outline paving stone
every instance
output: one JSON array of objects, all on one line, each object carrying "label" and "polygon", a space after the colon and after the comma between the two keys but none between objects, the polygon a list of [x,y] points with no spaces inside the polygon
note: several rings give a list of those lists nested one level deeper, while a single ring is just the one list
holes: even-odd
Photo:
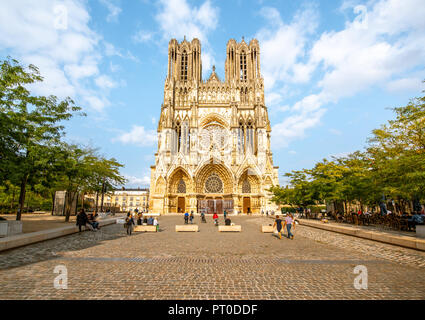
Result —
[{"label": "paving stone", "polygon": [[[244,231],[240,233],[220,233],[209,218],[207,224],[199,223],[199,233],[175,233],[175,224],[182,224],[182,216],[160,217],[160,233],[139,233],[128,236],[121,224],[104,227],[97,233],[87,232],[67,236],[0,253],[0,299],[227,299],[425,299],[425,253],[414,250],[304,226],[296,226],[294,241],[283,237],[280,241],[274,234],[260,233],[260,226],[269,223],[270,219],[259,217],[232,217],[232,222],[242,225]],[[354,267],[359,264],[366,265],[368,273],[368,289],[358,290],[354,288]],[[66,265],[68,272],[68,289],[58,290],[53,287],[53,280],[59,275],[52,272],[57,265]]]}]

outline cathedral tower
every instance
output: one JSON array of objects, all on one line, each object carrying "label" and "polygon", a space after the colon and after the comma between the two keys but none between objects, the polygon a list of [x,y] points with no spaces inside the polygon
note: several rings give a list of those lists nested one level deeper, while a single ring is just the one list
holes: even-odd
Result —
[{"label": "cathedral tower", "polygon": [[247,44],[244,39],[239,44],[233,39],[228,41],[226,49],[225,80],[220,80],[214,66],[208,79],[204,81],[202,75],[201,44],[197,38],[189,42],[185,39],[180,43],[174,39],[169,42],[167,75],[164,87],[164,97],[158,127],[158,150],[155,156],[155,164],[151,168],[150,211],[162,213],[187,212],[221,213],[225,210],[229,213],[243,213],[274,209],[275,205],[270,202],[271,195],[267,190],[273,185],[278,185],[278,168],[274,167],[270,145],[271,128],[264,100],[264,83],[260,70],[260,49],[258,41],[254,39]]}]

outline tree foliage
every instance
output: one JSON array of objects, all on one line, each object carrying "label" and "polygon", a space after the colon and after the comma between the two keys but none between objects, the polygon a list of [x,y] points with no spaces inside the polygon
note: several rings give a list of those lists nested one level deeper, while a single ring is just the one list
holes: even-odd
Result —
[{"label": "tree foliage", "polygon": [[[76,115],[86,116],[70,97],[60,101],[55,95],[45,96],[39,96],[31,93],[27,86],[43,81],[37,67],[30,65],[26,68],[20,65],[18,61],[9,58],[0,64],[0,190],[4,195],[1,199],[10,203],[13,209],[16,195],[16,188],[20,189],[19,194],[17,220],[20,220],[28,190],[43,197],[51,197],[56,190],[67,190],[70,194],[74,194],[84,188],[91,190],[98,188],[100,181],[110,187],[116,184],[121,184],[126,181],[119,173],[120,164],[114,159],[107,159],[99,155],[92,149],[67,144],[63,142],[64,130],[64,122]],[[66,220],[70,219],[68,210]]]},{"label": "tree foliage", "polygon": [[289,185],[284,187],[276,187],[272,189],[274,196],[273,201],[279,204],[286,204],[300,206],[305,206],[314,203],[318,203],[338,201],[349,202],[356,201],[361,205],[376,206],[386,197],[400,202],[425,201],[425,95],[411,100],[406,106],[393,108],[396,117],[372,132],[372,136],[368,139],[365,151],[357,151],[342,157],[335,157],[330,160],[324,159],[316,164],[314,168],[295,171],[285,174],[289,179]]}]

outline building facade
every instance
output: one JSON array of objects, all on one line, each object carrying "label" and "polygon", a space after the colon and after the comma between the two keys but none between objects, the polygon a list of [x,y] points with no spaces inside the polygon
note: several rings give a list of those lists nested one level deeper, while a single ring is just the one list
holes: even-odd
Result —
[{"label": "building facade", "polygon": [[[147,212],[149,209],[149,189],[140,189],[142,188],[134,189],[124,189],[117,189],[104,195],[104,201],[103,206],[104,210],[116,210],[120,212],[127,212],[129,211],[134,212],[135,209],[137,209],[141,212]],[[91,202],[91,206],[95,206],[96,196],[95,194],[93,195],[86,195],[85,198]],[[102,194],[98,194],[98,207],[100,210],[101,195]]]},{"label": "building facade", "polygon": [[224,82],[217,75],[214,67],[207,81],[202,81],[201,43],[197,38],[189,42],[185,39],[179,44],[174,38],[169,42],[168,55],[168,70],[164,88],[164,97],[158,127],[158,149],[155,155],[155,165],[151,166],[150,207],[152,212],[166,213],[190,212],[221,213],[225,210],[229,213],[256,213],[277,208],[270,200],[272,195],[267,191],[272,185],[278,185],[278,167],[274,167],[270,143],[271,128],[264,100],[264,81],[260,72],[260,49],[258,41],[254,39],[247,44],[242,37],[240,44],[232,39],[227,42]]}]

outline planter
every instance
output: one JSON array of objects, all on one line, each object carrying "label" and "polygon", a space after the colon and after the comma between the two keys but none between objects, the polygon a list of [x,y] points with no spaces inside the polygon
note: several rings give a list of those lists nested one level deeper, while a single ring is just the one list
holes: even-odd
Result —
[{"label": "planter", "polygon": [[11,235],[21,234],[22,232],[22,221],[10,220],[6,221],[0,221],[0,237],[13,236]]},{"label": "planter", "polygon": [[425,238],[425,225],[416,225],[416,236],[420,238]]}]

